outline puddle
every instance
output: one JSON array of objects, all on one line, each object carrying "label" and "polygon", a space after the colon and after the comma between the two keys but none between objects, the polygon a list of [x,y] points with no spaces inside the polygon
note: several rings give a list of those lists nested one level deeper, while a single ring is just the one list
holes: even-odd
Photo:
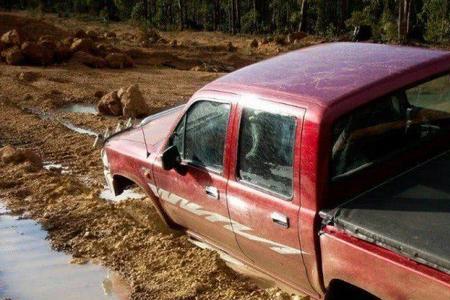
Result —
[{"label": "puddle", "polygon": [[9,215],[5,207],[0,202],[0,299],[6,298],[26,300],[38,300],[65,299],[69,300],[92,299],[124,300],[129,298],[130,291],[125,282],[116,274],[101,266],[92,264],[80,265],[69,264],[71,257],[63,253],[54,251],[50,247],[49,243],[45,240],[46,232],[42,230],[39,224],[32,220],[25,220]]},{"label": "puddle", "polygon": [[98,134],[95,132],[91,130],[79,127],[65,120],[56,119],[67,128],[78,133],[95,137],[97,137]]},{"label": "puddle", "polygon": [[94,136],[92,137],[97,137],[98,135],[97,133],[91,130],[79,127],[68,121],[57,117],[54,113],[41,111],[40,109],[36,108],[23,108],[23,110],[29,113],[33,114],[37,116],[43,120],[53,120],[58,122],[67,128],[75,132],[85,135]]},{"label": "puddle", "polygon": [[58,110],[58,111],[63,112],[69,112],[87,114],[91,114],[95,115],[97,114],[97,110],[96,105],[92,104],[84,104],[76,103],[74,104],[70,104],[59,109]]},{"label": "puddle", "polygon": [[137,200],[142,199],[146,197],[146,195],[142,193],[132,189],[126,190],[120,195],[115,197],[111,190],[107,187],[105,187],[105,188],[100,194],[100,198],[110,201],[117,202],[133,199]]},{"label": "puddle", "polygon": [[64,165],[60,164],[49,162],[48,161],[43,163],[43,168],[49,171],[51,171],[56,170],[61,172],[61,174],[70,174],[71,172],[67,166],[62,166]]}]

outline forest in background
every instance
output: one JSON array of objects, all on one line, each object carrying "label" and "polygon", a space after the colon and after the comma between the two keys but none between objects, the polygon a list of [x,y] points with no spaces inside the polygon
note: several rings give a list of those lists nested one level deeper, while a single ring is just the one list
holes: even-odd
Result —
[{"label": "forest in background", "polygon": [[277,0],[72,0],[0,0],[0,9],[27,9],[35,13],[52,12],[64,17],[82,16],[100,18],[105,22],[130,20],[139,24],[161,30],[182,30],[187,29],[252,34],[285,33],[302,31],[310,34],[332,38],[348,35],[357,30],[364,29],[365,35],[370,35],[370,39],[385,42],[405,42],[412,41],[435,43],[447,43],[450,39],[450,27],[449,0]]}]

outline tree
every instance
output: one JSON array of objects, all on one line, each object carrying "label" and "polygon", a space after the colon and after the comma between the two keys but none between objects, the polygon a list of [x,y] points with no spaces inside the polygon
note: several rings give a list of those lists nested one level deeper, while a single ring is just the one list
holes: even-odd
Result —
[{"label": "tree", "polygon": [[399,0],[399,4],[398,29],[398,38],[400,42],[406,42],[408,39],[410,31],[410,20],[411,6],[412,0]]},{"label": "tree", "polygon": [[307,0],[299,0],[300,4],[300,18],[298,29],[298,31],[302,32],[305,31],[306,27],[306,22],[307,4],[308,6]]}]

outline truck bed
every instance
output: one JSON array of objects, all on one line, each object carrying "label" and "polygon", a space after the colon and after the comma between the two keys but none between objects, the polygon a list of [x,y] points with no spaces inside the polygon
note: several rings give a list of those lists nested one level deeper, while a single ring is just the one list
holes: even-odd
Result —
[{"label": "truck bed", "polygon": [[325,213],[330,222],[352,235],[392,250],[416,261],[433,267],[450,274],[450,152],[447,152],[410,170],[375,188],[345,203],[333,210]]}]

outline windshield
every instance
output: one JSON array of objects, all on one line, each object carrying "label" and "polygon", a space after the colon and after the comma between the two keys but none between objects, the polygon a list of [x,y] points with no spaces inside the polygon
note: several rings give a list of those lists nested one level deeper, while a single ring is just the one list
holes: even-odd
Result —
[{"label": "windshield", "polygon": [[378,99],[356,110],[337,121],[333,128],[333,142],[331,152],[331,176],[333,180],[342,177],[346,177],[368,167],[415,147],[431,143],[439,137],[450,132],[450,78],[448,74],[408,89],[405,89]]}]

